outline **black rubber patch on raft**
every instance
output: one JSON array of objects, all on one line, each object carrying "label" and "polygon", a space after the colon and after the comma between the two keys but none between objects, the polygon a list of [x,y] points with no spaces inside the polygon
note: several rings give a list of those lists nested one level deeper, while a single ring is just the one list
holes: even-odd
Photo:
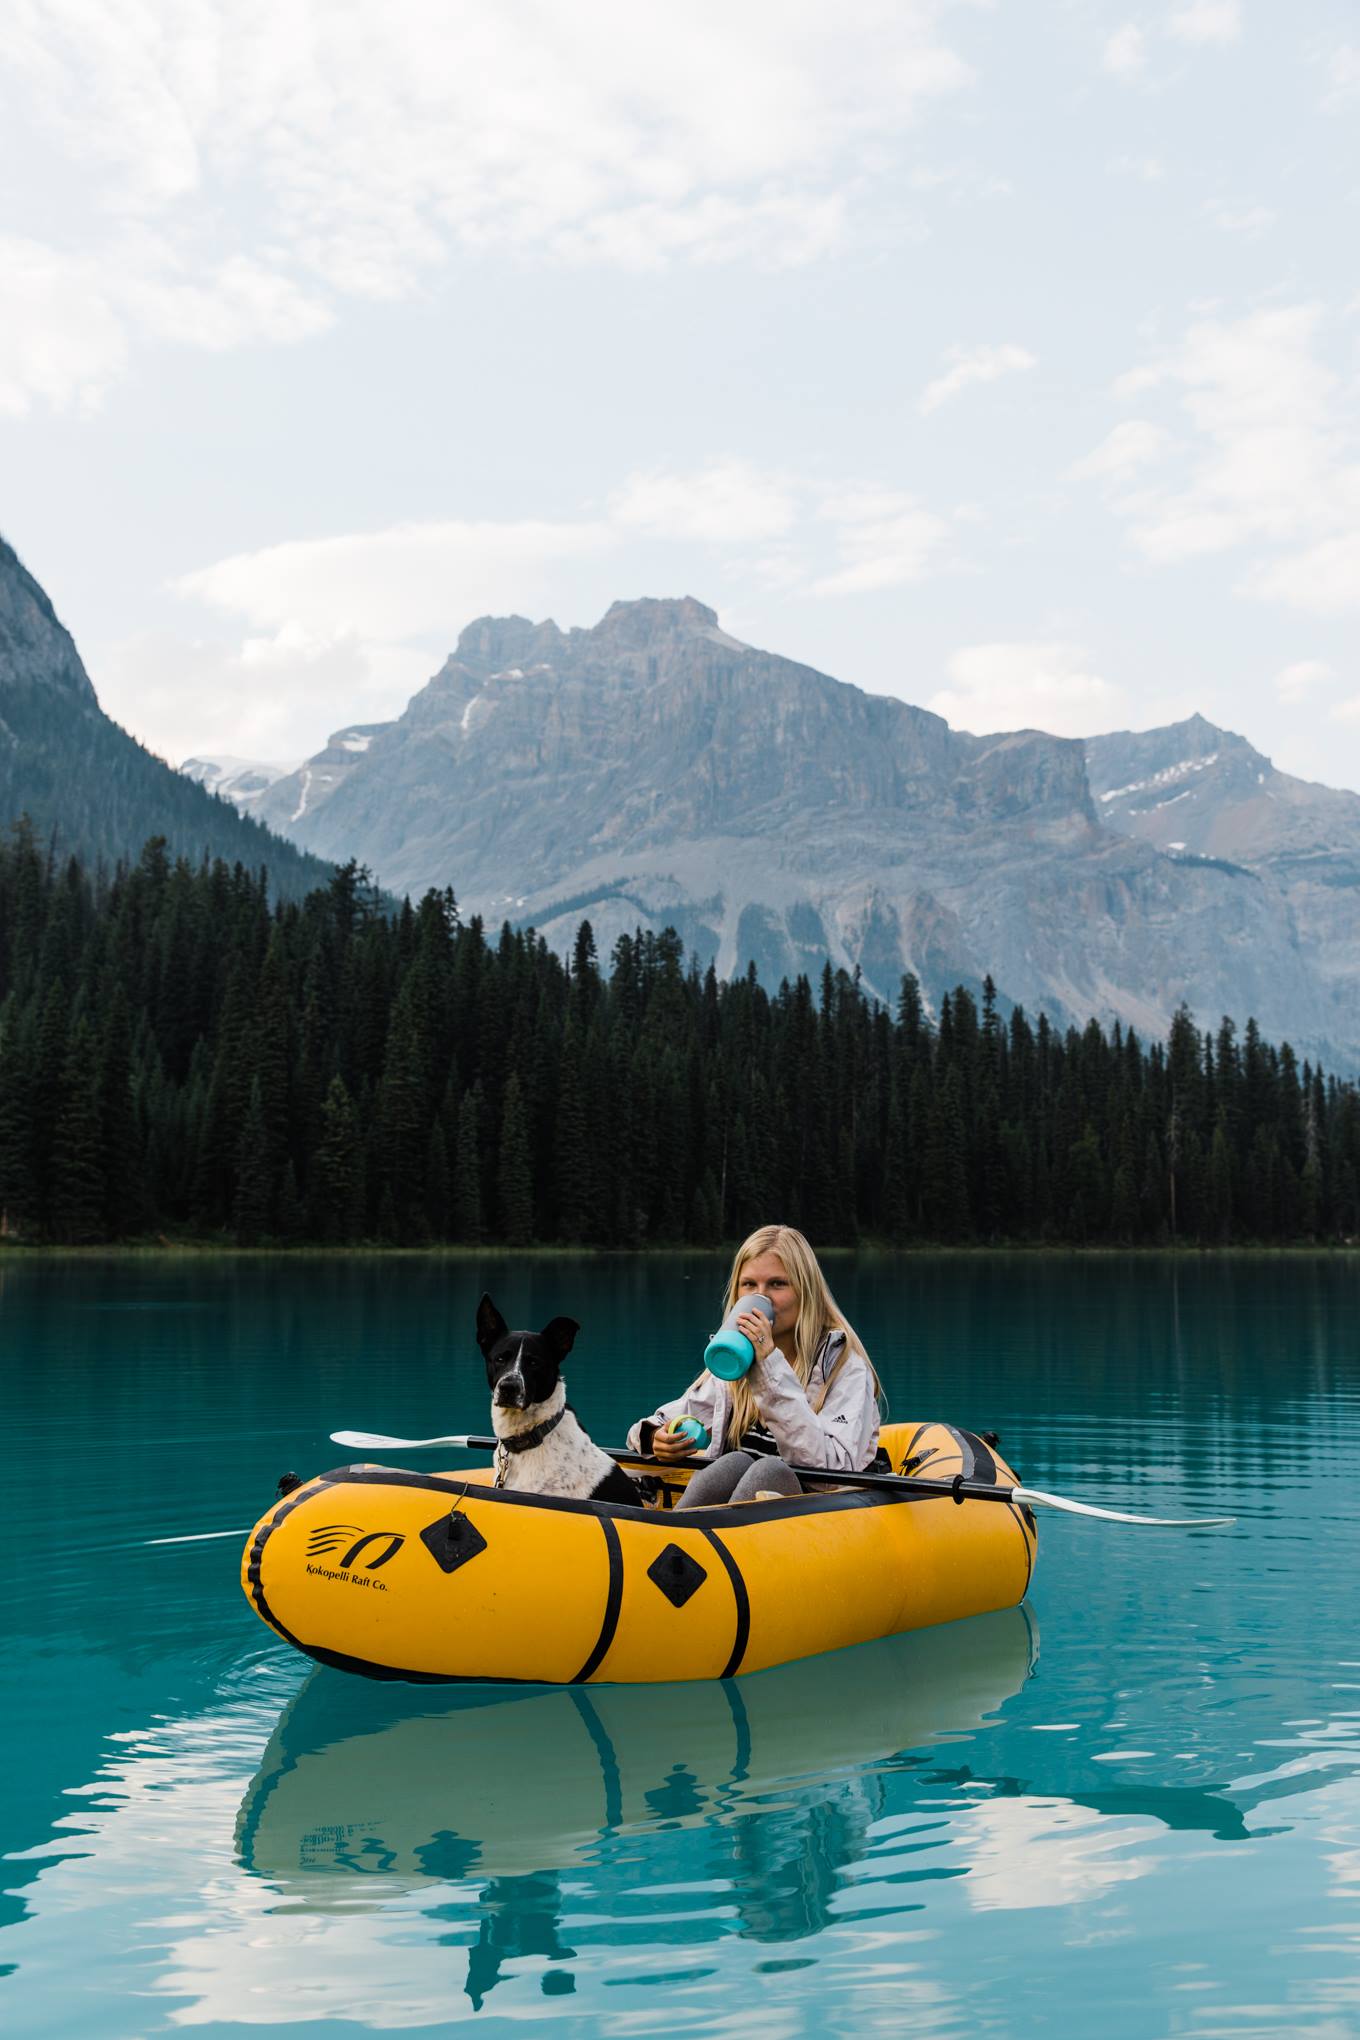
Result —
[{"label": "black rubber patch on raft", "polygon": [[647,1569],[648,1576],[675,1608],[682,1608],[708,1577],[706,1570],[676,1545],[670,1543]]},{"label": "black rubber patch on raft", "polygon": [[468,1561],[476,1557],[487,1548],[487,1541],[472,1522],[459,1511],[442,1516],[420,1533],[422,1541],[444,1573],[451,1574]]}]

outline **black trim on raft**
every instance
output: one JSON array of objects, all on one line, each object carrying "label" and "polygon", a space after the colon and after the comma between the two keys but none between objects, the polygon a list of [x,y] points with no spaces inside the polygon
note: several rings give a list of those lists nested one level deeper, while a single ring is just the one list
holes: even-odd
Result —
[{"label": "black trim on raft", "polygon": [[719,1677],[725,1681],[737,1675],[749,1641],[750,1627],[750,1606],[749,1595],[739,1567],[729,1550],[713,1530],[705,1528],[704,1535],[716,1551],[726,1570],[733,1588],[736,1620],[734,1642],[730,1656]]},{"label": "black trim on raft", "polygon": [[402,1682],[426,1685],[496,1684],[537,1685],[545,1683],[541,1680],[525,1680],[499,1676],[494,1681],[489,1681],[486,1674],[466,1675],[439,1673],[394,1667],[355,1657],[318,1645],[308,1644],[296,1638],[288,1637],[296,1648],[326,1667],[384,1682]]},{"label": "black trim on raft", "polygon": [[247,1574],[251,1589],[251,1596],[262,1619],[287,1643],[309,1655],[316,1655],[284,1626],[269,1608],[264,1592],[261,1573],[261,1563],[264,1546],[273,1532],[314,1489],[326,1485],[323,1477],[291,1492],[287,1499],[275,1509],[257,1531],[251,1546]]},{"label": "black trim on raft", "polygon": [[599,1666],[613,1642],[617,1629],[622,1600],[624,1575],[621,1547],[617,1529],[608,1516],[604,1514],[600,1520],[605,1539],[608,1562],[608,1585],[605,1609],[600,1631],[593,1648],[582,1667],[569,1683],[575,1685],[583,1683],[589,1679]]},{"label": "black trim on raft", "polygon": [[997,1477],[996,1461],[984,1441],[975,1434],[955,1426],[943,1426],[959,1447],[961,1462],[961,1477],[965,1480],[975,1480],[981,1484],[994,1485]]},{"label": "black trim on raft", "polygon": [[968,1476],[983,1484],[992,1485],[997,1483],[997,1468],[995,1459],[990,1449],[982,1439],[967,1431],[962,1436],[967,1437],[973,1453],[973,1463]]},{"label": "black trim on raft", "polygon": [[1032,1537],[1019,1508],[1013,1503],[1007,1503],[1007,1510],[1015,1519],[1020,1530],[1026,1554],[1026,1578],[1020,1599],[1023,1602],[1032,1578],[1034,1553],[1037,1542],[1037,1533]]},{"label": "black trim on raft", "polygon": [[[386,1469],[366,1463],[358,1466],[335,1469],[317,1477],[309,1488],[347,1484],[416,1487],[500,1506],[521,1507],[593,1516],[602,1521],[620,1520],[648,1525],[670,1542],[676,1526],[669,1519],[671,1511],[493,1488],[453,1477],[415,1473],[402,1469]],[[941,1499],[939,1495],[868,1487],[811,1493],[764,1502],[719,1505],[685,1510],[685,1527],[696,1529],[732,1527],[812,1513],[833,1513],[846,1509],[917,1504]]]}]

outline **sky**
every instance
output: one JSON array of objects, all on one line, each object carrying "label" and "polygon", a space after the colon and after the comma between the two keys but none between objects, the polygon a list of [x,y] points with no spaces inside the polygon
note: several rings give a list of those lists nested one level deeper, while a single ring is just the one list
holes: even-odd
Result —
[{"label": "sky", "polygon": [[1301,775],[1360,789],[1360,15],[1352,1],[820,0],[380,0],[10,0],[0,52],[0,528],[57,604],[107,710],[172,763],[198,752],[293,764],[347,723],[397,715],[478,614],[510,612],[588,626],[617,598],[698,595],[734,635],[982,732],[1031,725],[1074,736],[1207,714]]}]

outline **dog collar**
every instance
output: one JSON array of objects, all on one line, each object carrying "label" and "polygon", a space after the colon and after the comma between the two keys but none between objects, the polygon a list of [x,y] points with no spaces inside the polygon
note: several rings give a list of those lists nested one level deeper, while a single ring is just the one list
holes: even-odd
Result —
[{"label": "dog collar", "polygon": [[512,1455],[524,1452],[537,1446],[560,1425],[568,1412],[568,1407],[565,1403],[562,1408],[548,1419],[525,1432],[500,1438],[497,1447]]}]

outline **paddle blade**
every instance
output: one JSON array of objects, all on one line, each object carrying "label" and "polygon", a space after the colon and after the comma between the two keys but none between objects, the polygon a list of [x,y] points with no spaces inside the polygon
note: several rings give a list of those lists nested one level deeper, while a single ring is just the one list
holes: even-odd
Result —
[{"label": "paddle blade", "polygon": [[464,1434],[418,1439],[401,1438],[358,1431],[338,1431],[330,1434],[332,1441],[353,1449],[400,1450],[443,1448],[466,1448],[470,1442]]},{"label": "paddle blade", "polygon": [[1135,1526],[1158,1527],[1205,1527],[1230,1525],[1236,1521],[1236,1517],[1206,1518],[1195,1517],[1161,1518],[1123,1512],[1084,1503],[1042,1491],[1016,1486],[1011,1497],[1014,1501],[1097,1519]]}]

